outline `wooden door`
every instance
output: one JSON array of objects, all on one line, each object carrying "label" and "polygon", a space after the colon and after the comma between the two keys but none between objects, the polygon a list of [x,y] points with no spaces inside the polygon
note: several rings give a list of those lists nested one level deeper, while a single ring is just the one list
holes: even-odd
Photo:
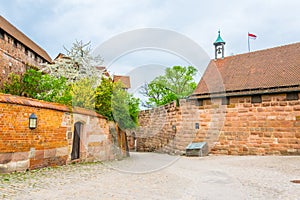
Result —
[{"label": "wooden door", "polygon": [[71,160],[72,160],[80,158],[80,138],[82,123],[78,122],[76,124],[75,122],[74,128],[73,145],[72,145]]}]

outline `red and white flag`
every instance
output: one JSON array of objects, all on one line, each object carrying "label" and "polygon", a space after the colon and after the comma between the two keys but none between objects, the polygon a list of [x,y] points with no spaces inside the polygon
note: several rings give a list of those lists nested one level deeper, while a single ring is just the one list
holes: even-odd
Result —
[{"label": "red and white flag", "polygon": [[254,34],[248,33],[248,38],[256,40],[255,39],[258,37]]}]

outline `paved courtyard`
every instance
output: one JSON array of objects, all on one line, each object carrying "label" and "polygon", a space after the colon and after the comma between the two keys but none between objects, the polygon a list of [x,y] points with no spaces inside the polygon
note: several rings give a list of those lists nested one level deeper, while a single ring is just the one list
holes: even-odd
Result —
[{"label": "paved courtyard", "polygon": [[77,164],[54,168],[49,168],[23,173],[16,173],[8,175],[0,175],[1,179],[0,184],[0,199],[18,199],[22,200],[31,199],[63,199],[166,199],[197,199],[201,200],[234,199],[300,199],[300,184],[290,182],[293,180],[300,180],[300,157],[260,156],[262,157],[248,156],[241,157],[231,156],[181,157],[151,153],[131,153],[131,157],[120,161],[116,161],[90,164]]}]

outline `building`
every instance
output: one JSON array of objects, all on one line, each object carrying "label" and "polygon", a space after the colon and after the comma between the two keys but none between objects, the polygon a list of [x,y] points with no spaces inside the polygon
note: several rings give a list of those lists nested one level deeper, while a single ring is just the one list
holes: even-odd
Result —
[{"label": "building", "polygon": [[51,59],[47,52],[35,43],[23,33],[1,16],[0,17],[0,87],[6,79],[7,81],[8,74],[12,72],[19,74],[24,73],[29,66],[39,68],[41,63],[51,63]]},{"label": "building", "polygon": [[114,84],[116,82],[121,82],[122,86],[124,90],[127,90],[131,88],[130,77],[128,76],[119,75],[115,75],[113,76],[113,80]]},{"label": "building", "polygon": [[296,43],[288,45],[257,51],[233,56],[217,58],[211,60],[204,74],[191,98],[203,99],[212,98],[222,98],[223,104],[230,104],[230,98],[241,96],[247,96],[251,97],[251,102],[262,102],[261,95],[268,94],[276,94],[280,93],[285,94],[287,100],[298,100],[298,94],[300,90],[300,59],[299,55],[300,51],[300,43]]},{"label": "building", "polygon": [[300,43],[291,44],[233,56],[224,57],[225,43],[219,34],[215,44],[215,58],[210,61],[196,89],[189,99],[180,100],[180,107],[174,103],[150,110],[142,111],[139,116],[140,128],[135,131],[137,138],[137,151],[156,151],[180,154],[184,154],[189,142],[207,142],[210,153],[232,155],[300,155]]}]

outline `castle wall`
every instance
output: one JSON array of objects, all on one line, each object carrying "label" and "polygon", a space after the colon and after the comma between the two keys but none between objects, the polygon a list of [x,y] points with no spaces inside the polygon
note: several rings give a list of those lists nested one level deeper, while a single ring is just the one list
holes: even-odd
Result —
[{"label": "castle wall", "polygon": [[[180,106],[176,107],[175,103],[150,110],[141,111],[139,116],[140,128],[136,130],[137,146],[137,151],[155,151],[179,154],[184,154],[186,146],[191,142],[207,142],[211,153],[214,154],[237,155],[300,155],[300,100],[287,101],[286,94],[271,94],[267,95],[262,95],[262,103],[251,103],[251,96],[231,97],[229,105],[222,105],[222,99],[212,99],[203,100],[200,104],[198,100],[180,100]],[[172,129],[172,125],[176,125],[176,130]]]},{"label": "castle wall", "polygon": [[3,32],[1,33],[0,42],[0,87],[2,86],[5,81],[7,81],[9,73],[21,74],[25,73],[27,69],[29,66],[33,66],[37,68],[41,65],[39,64],[47,62],[42,59],[42,58],[32,51],[10,36]]}]

